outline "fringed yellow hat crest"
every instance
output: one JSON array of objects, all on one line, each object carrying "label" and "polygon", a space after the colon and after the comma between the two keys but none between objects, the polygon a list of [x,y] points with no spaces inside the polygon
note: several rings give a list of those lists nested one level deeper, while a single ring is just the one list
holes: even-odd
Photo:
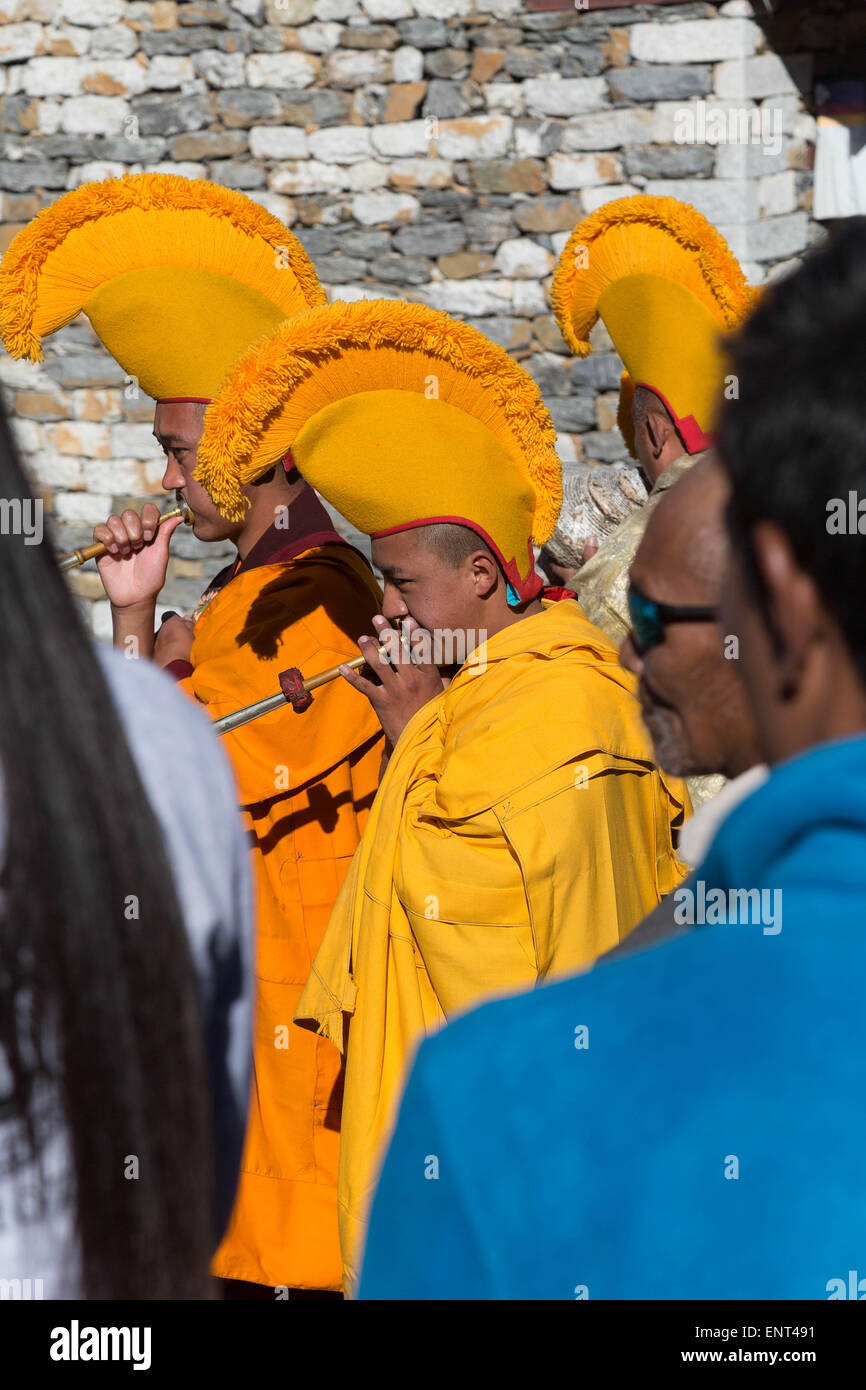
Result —
[{"label": "fringed yellow hat crest", "polygon": [[257,338],[291,315],[326,301],[305,249],[285,226],[246,196],[204,181],[165,174],[142,174],[83,185],[50,205],[13,239],[0,265],[0,336],[12,357],[42,361],[42,340],[84,311],[104,345],[125,372],[155,399],[210,399],[232,362]]},{"label": "fringed yellow hat crest", "polygon": [[666,405],[690,453],[709,447],[725,373],[721,337],[740,323],[755,298],[724,239],[695,208],[673,198],[637,195],[605,204],[575,228],[561,256],[552,287],[552,306],[565,341],[578,356],[590,354],[589,332],[601,317],[625,366],[618,423],[632,455],[635,451],[630,409],[635,386],[644,385],[654,391]]},{"label": "fringed yellow hat crest", "polygon": [[206,413],[196,475],[225,516],[236,521],[244,516],[243,488],[290,450],[304,478],[362,532],[374,536],[437,522],[453,522],[473,528],[496,552],[507,578],[522,600],[535,597],[543,585],[533,568],[532,538],[541,544],[552,534],[561,502],[561,466],[554,447],[556,431],[532,379],[506,352],[473,328],[423,305],[362,299],[311,310],[287,322],[252,347],[233,367]]}]

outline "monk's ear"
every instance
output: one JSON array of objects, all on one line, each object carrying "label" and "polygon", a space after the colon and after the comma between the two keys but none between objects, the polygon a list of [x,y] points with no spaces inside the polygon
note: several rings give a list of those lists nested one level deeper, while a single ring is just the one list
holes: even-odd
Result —
[{"label": "monk's ear", "polygon": [[498,583],[499,575],[498,565],[492,555],[484,551],[477,551],[470,559],[472,570],[474,587],[477,596],[483,598],[493,591]]},{"label": "monk's ear", "polygon": [[780,693],[786,699],[797,691],[809,653],[821,638],[826,625],[826,616],[819,593],[812,579],[798,565],[788,538],[774,522],[763,521],[756,524],[750,535],[756,569],[763,589],[763,614],[773,646]]}]

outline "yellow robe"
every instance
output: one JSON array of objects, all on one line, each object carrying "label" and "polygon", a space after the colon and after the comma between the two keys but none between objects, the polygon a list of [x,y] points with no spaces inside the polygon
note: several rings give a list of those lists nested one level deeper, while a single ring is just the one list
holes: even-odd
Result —
[{"label": "yellow robe", "polygon": [[[341,1277],[336,1194],[342,1078],[341,1054],[329,1043],[293,1026],[293,1013],[375,796],[383,742],[380,726],[368,702],[339,678],[315,692],[312,707],[299,715],[285,708],[242,726],[221,741],[234,766],[243,817],[249,835],[256,896],[255,1032],[249,1117],[234,1212],[211,1269],[221,1277],[289,1287],[339,1290]],[[279,690],[278,672],[293,665],[310,677],[357,655],[356,636],[369,630],[382,596],[367,564],[349,547],[324,543],[285,563],[263,564],[237,574],[207,605],[196,623],[190,660],[194,670],[181,684],[215,719]]]},{"label": "yellow robe", "polygon": [[499,632],[462,667],[447,690],[420,710],[405,728],[391,757],[360,846],[337,901],[295,1019],[333,1041],[347,1057],[338,1194],[345,1291],[354,1292],[377,1164],[391,1127],[406,1062],[420,1037],[488,996],[517,990],[584,968],[626,935],[686,874],[673,847],[673,831],[688,810],[685,789],[656,770],[630,675],[619,666],[616,651],[573,601],[545,602],[544,610]]}]

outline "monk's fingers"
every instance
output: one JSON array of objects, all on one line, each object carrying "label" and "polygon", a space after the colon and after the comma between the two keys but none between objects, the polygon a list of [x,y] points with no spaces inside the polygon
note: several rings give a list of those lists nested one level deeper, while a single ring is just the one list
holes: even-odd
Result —
[{"label": "monk's fingers", "polygon": [[121,513],[120,520],[125,527],[130,543],[134,549],[140,547],[144,542],[142,519],[133,509],[126,509]]},{"label": "monk's fingers", "polygon": [[94,528],[94,539],[105,545],[110,554],[122,556],[129,555],[132,549],[132,543],[126,525],[120,516],[114,514],[109,517],[105,523]]},{"label": "monk's fingers", "polygon": [[360,675],[358,671],[346,665],[341,665],[339,669],[342,677],[350,685],[369,700],[375,706],[384,691],[381,683],[376,683]]},{"label": "monk's fingers", "polygon": [[148,502],[143,505],[140,518],[143,538],[146,543],[152,540],[158,528],[160,513],[158,508],[153,502]]},{"label": "monk's fingers", "polygon": [[390,644],[370,637],[365,636],[358,639],[358,646],[369,667],[380,680],[385,688],[391,688],[398,676],[394,665],[390,659]]}]

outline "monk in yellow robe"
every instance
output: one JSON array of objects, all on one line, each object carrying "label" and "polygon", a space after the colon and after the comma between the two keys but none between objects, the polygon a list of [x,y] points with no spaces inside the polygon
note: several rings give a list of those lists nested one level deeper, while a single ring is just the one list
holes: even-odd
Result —
[{"label": "monk in yellow robe", "polygon": [[[348,683],[367,696],[384,726],[390,757],[364,837],[337,901],[295,1018],[346,1053],[339,1189],[345,1289],[354,1291],[369,1199],[408,1060],[419,1038],[486,996],[536,985],[587,965],[630,930],[683,876],[673,841],[688,804],[683,788],[656,770],[629,674],[619,667],[615,648],[586,620],[568,591],[542,591],[530,542],[549,537],[561,500],[561,478],[552,423],[528,374],[481,334],[422,306],[362,302],[319,309],[281,327],[239,359],[208,412],[198,473],[229,516],[238,505],[239,490],[277,449],[291,448],[303,472],[344,515],[373,537],[374,560],[385,578],[383,612],[359,643],[369,670],[343,673]],[[246,403],[258,387],[255,413]]]},{"label": "monk in yellow robe", "polygon": [[[167,457],[163,487],[177,491],[193,509],[195,535],[204,542],[233,542],[237,558],[213,580],[192,617],[171,616],[154,632],[155,603],[165,580],[170,538],[180,520],[158,524],[155,504],[110,517],[93,535],[109,549],[98,565],[111,604],[115,642],[130,654],[155,660],[216,718],[279,691],[279,672],[295,666],[308,678],[354,654],[354,640],[379,609],[380,590],[365,559],[337,535],[327,512],[288,456],[277,455],[244,494],[239,514],[229,523],[193,476],[206,406],[231,363],[259,335],[326,298],[305,253],[288,229],[240,193],[171,176],[141,175],[82,187],[59,200],[16,237],[3,260],[0,320],[5,344],[16,356],[40,357],[42,337],[83,311],[124,372],[155,400],[154,432]],[[338,681],[317,691],[310,709],[296,717],[288,707],[238,729],[224,739],[237,778],[242,815],[249,832],[256,894],[256,1015],[249,1122],[234,1214],[212,1265],[215,1275],[252,1284],[339,1294],[341,1279],[336,1200],[342,1067],[338,1048],[293,1026],[293,1013],[375,795],[383,736],[374,713],[362,697]]]},{"label": "monk in yellow robe", "polygon": [[[584,612],[618,647],[630,633],[627,597],[629,570],[652,513],[664,493],[714,444],[716,413],[729,385],[722,336],[740,324],[756,298],[725,239],[694,207],[671,197],[636,195],[608,202],[575,227],[561,255],[552,286],[552,301],[560,331],[569,347],[578,357],[591,354],[590,331],[601,318],[624,365],[617,422],[629,452],[638,462],[649,489],[648,500],[602,541],[593,557],[563,581],[574,587]],[[722,790],[724,778],[715,775],[688,779],[692,804],[702,804]]]}]

